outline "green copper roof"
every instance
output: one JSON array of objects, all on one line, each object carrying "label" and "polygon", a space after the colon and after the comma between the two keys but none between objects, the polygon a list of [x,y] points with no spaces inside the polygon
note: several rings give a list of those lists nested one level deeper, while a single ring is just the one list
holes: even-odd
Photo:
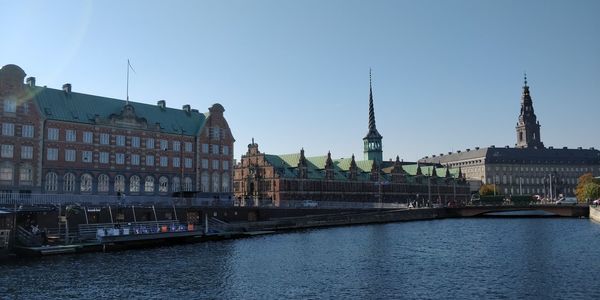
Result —
[{"label": "green copper roof", "polygon": [[[72,122],[103,125],[95,120],[99,120],[108,122],[111,115],[120,115],[127,101],[122,100],[73,92],[68,93],[62,90],[40,87],[35,87],[33,93],[43,116],[47,119]],[[197,135],[204,125],[208,115],[194,111],[189,112],[179,109],[167,108],[169,107],[162,108],[157,105],[144,104],[130,101],[129,104],[134,108],[136,117],[146,119],[148,129],[152,130],[157,128],[157,123],[160,124],[160,131],[165,133],[176,134],[181,134],[182,127],[185,135]]]},{"label": "green copper roof", "polygon": [[[297,168],[300,158],[300,153],[296,153],[292,154],[278,155],[265,154],[265,158],[271,165],[275,167],[278,173],[284,177],[296,177],[298,174],[298,168]],[[307,175],[309,179],[321,179],[325,178],[325,165],[327,160],[327,156],[318,156],[314,157],[306,157],[307,165]],[[349,170],[351,159],[338,159],[333,160],[334,168],[334,180],[347,180],[349,177]],[[358,168],[357,179],[362,180],[368,180],[370,177],[370,172],[373,161],[356,161],[357,166]]]},{"label": "green copper roof", "polygon": [[[265,154],[265,158],[277,171],[283,177],[294,177],[298,176],[298,164],[301,156],[299,152],[293,154],[277,155]],[[306,157],[308,177],[310,179],[323,179],[325,176],[325,167],[327,156],[318,156],[314,157]],[[347,180],[349,177],[349,171],[351,162],[351,158],[333,159],[334,167],[334,178],[337,180]],[[357,180],[370,180],[370,175],[373,163],[373,160],[362,160],[360,161],[355,161],[358,169]],[[439,177],[445,177],[446,171],[445,167],[439,167],[420,165],[423,176],[432,173],[434,167]],[[414,182],[414,177],[416,174],[418,164],[407,164],[401,166],[409,176],[405,179],[409,182]],[[387,173],[382,175],[381,180],[386,181],[391,180],[391,174]],[[451,175],[456,178],[458,175],[458,168],[450,168]],[[393,166],[389,165],[385,170],[391,170]]]}]

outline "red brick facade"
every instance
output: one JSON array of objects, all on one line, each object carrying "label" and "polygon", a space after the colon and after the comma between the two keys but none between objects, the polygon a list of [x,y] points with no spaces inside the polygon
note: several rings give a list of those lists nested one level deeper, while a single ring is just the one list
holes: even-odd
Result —
[{"label": "red brick facade", "polygon": [[[15,192],[30,193],[34,191],[39,191],[41,182],[41,149],[40,136],[42,123],[37,109],[30,93],[24,83],[25,73],[21,68],[15,65],[6,65],[0,69],[0,104],[2,132],[0,134],[0,142],[2,149],[2,155],[0,155],[0,189],[1,193]],[[35,78],[29,78],[28,83],[35,84]]]},{"label": "red brick facade", "polygon": [[253,143],[248,146],[248,152],[243,155],[234,172],[234,197],[244,205],[258,205],[271,204],[275,206],[285,206],[296,201],[312,200],[319,202],[325,201],[338,202],[375,202],[380,200],[385,203],[404,203],[415,200],[427,201],[430,196],[433,203],[463,202],[469,198],[469,188],[462,177],[452,178],[444,174],[429,176],[421,175],[420,167],[414,176],[400,170],[402,166],[398,167],[400,162],[384,162],[378,167],[366,172],[358,170],[355,164],[346,170],[333,166],[333,161],[328,155],[328,161],[322,169],[318,166],[309,172],[318,173],[311,177],[302,175],[302,161],[304,156],[302,151],[296,165],[287,166],[287,171],[271,162],[278,157],[259,152],[257,144]]},{"label": "red brick facade", "polygon": [[[60,91],[36,87],[34,79],[29,86],[22,84],[25,74],[18,66],[4,66],[0,73],[0,106],[11,108],[10,99],[19,98],[16,112],[2,112],[2,123],[14,123],[14,136],[0,136],[1,145],[13,145],[13,157],[1,158],[0,165],[5,165],[3,178],[8,178],[8,165],[13,169],[13,180],[0,180],[0,189],[9,192],[24,191],[36,193],[59,193],[113,195],[119,194],[136,195],[169,195],[180,190],[205,192],[214,195],[230,195],[233,165],[233,136],[223,114],[224,108],[219,104],[211,105],[208,113],[202,114],[186,105],[181,111],[165,107],[165,102],[160,100],[157,106],[105,98],[101,100],[119,107],[107,115],[89,114],[83,119],[80,111],[69,111],[73,107],[53,99],[49,100],[45,93],[57,93],[68,100],[71,92],[70,84],[63,87],[65,95]],[[32,183],[19,181],[19,165],[32,165]],[[24,160],[20,159],[20,149],[21,145],[32,145],[34,157]],[[34,124],[34,135],[30,138],[21,138],[21,124]],[[152,114],[161,114],[163,123],[152,123]],[[187,116],[187,127],[182,125],[179,115]],[[77,94],[78,98],[97,99],[92,96]],[[175,116],[165,120],[164,114]],[[72,120],[65,120],[69,115],[73,114]],[[47,98],[38,101],[36,97]]]}]

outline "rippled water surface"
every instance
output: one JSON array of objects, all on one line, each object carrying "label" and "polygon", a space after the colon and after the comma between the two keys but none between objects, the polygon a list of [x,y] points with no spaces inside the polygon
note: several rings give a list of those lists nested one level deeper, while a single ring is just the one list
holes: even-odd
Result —
[{"label": "rippled water surface", "polygon": [[600,224],[584,219],[456,219],[309,230],[244,239],[119,252],[49,257],[26,261],[22,260],[0,265],[0,298],[13,299],[100,299],[143,298],[148,299],[424,299],[600,299]]}]

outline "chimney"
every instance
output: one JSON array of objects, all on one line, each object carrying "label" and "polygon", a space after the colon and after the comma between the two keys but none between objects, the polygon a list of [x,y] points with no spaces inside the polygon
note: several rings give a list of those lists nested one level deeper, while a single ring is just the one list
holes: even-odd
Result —
[{"label": "chimney", "polygon": [[166,106],[166,101],[164,100],[160,100],[157,102],[157,106],[162,110],[164,110]]},{"label": "chimney", "polygon": [[64,86],[62,87],[64,92],[69,93],[71,93],[72,87],[70,83],[66,83],[62,85]]},{"label": "chimney", "polygon": [[27,85],[30,87],[35,87],[36,82],[36,78],[34,77],[28,77],[26,80]]},{"label": "chimney", "polygon": [[184,105],[183,104],[182,110],[183,110],[187,113],[189,114],[191,110],[191,106],[188,104]]}]

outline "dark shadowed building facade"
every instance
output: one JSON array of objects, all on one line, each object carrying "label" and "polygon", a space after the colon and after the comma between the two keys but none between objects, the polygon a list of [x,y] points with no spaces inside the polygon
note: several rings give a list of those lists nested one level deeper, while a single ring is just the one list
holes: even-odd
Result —
[{"label": "dark shadowed building facade", "polygon": [[534,112],[532,100],[526,76],[521,101],[521,108],[516,128],[517,140],[515,147],[490,147],[470,149],[425,157],[419,162],[428,163],[436,163],[452,167],[460,167],[468,180],[475,183],[496,184],[497,194],[516,195],[542,195],[556,197],[560,194],[568,196],[574,195],[578,177],[586,173],[591,173],[596,176],[600,175],[600,151],[593,148],[587,149],[577,148],[577,149],[545,147],[540,138],[540,125]]}]

